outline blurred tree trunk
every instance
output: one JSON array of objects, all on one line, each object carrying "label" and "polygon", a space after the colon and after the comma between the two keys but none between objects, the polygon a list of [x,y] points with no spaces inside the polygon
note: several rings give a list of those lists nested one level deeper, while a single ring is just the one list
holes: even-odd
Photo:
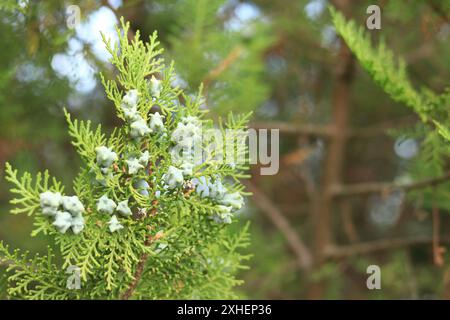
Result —
[{"label": "blurred tree trunk", "polygon": [[[350,100],[351,84],[353,77],[353,69],[354,61],[350,51],[343,41],[341,41],[336,63],[336,73],[332,101],[332,122],[330,125],[333,134],[329,136],[328,147],[322,175],[322,184],[318,194],[315,198],[312,207],[314,230],[314,271],[320,270],[324,263],[326,258],[325,253],[327,246],[332,242],[332,223],[333,187],[341,183],[341,178],[344,161],[348,124],[350,109]],[[324,297],[325,283],[321,279],[320,281],[312,283],[309,293],[309,298],[314,299],[319,299]],[[334,1],[337,7],[348,16],[348,12],[349,0]]]}]

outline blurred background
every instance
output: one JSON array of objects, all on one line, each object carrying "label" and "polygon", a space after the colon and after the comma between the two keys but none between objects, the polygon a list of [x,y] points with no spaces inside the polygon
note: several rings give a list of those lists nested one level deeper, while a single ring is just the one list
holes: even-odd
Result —
[{"label": "blurred background", "polygon": [[[118,123],[111,104],[106,98],[99,79],[99,72],[112,73],[99,31],[114,40],[114,27],[121,15],[130,22],[132,33],[139,29],[144,40],[156,29],[168,60],[174,59],[178,75],[177,84],[192,93],[203,82],[210,116],[217,117],[231,112],[253,112],[251,127],[280,129],[280,171],[274,176],[260,176],[258,165],[253,167],[248,189],[254,193],[241,214],[243,223],[251,219],[252,245],[246,250],[254,256],[240,276],[246,283],[237,289],[243,298],[262,299],[373,299],[450,298],[450,266],[445,247],[450,241],[448,184],[418,188],[413,181],[436,177],[439,173],[423,152],[419,121],[410,109],[394,102],[373,83],[335,33],[327,8],[331,3],[361,26],[365,26],[367,6],[375,3],[381,7],[381,30],[367,31],[375,42],[383,39],[396,55],[405,58],[411,80],[417,88],[425,84],[436,92],[442,92],[450,77],[450,5],[447,1],[339,0],[253,0],[152,0],[18,1],[2,0],[0,4],[0,169],[0,239],[14,247],[40,252],[47,243],[45,238],[29,238],[32,223],[27,217],[10,215],[8,186],[4,180],[4,164],[7,160],[20,170],[35,172],[47,168],[69,186],[81,164],[69,141],[63,114],[64,106],[77,117],[103,123],[110,128]],[[381,269],[381,290],[369,290],[366,285],[368,265],[378,265]],[[391,184],[408,185],[412,188],[391,188]]]}]

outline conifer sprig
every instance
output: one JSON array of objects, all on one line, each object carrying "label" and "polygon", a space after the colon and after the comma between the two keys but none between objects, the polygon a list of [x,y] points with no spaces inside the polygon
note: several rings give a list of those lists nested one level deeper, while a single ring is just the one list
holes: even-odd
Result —
[{"label": "conifer sprig", "polygon": [[[236,220],[235,212],[243,206],[243,188],[238,179],[245,177],[246,165],[219,164],[206,157],[199,162],[188,157],[179,159],[174,156],[179,144],[192,152],[193,144],[201,138],[201,129],[215,129],[212,121],[204,119],[204,101],[200,89],[197,96],[187,95],[173,85],[175,74],[174,63],[165,66],[155,32],[145,44],[137,33],[131,41],[128,37],[129,24],[121,20],[121,28],[117,28],[118,42],[114,43],[102,36],[117,72],[116,79],[101,78],[107,96],[114,105],[116,113],[123,123],[108,136],[102,130],[101,125],[93,126],[90,121],[73,120],[69,113],[65,111],[71,142],[85,163],[73,183],[74,194],[66,194],[64,186],[46,172],[35,177],[28,173],[19,176],[10,164],[6,164],[6,177],[13,185],[13,213],[28,214],[34,221],[33,235],[42,232],[52,239],[56,252],[49,251],[46,256],[29,258],[18,251],[11,253],[7,247],[0,243],[0,259],[8,265],[8,293],[9,297],[30,299],[121,298],[222,298],[233,297],[233,287],[241,283],[234,277],[248,257],[237,252],[248,243],[248,226],[236,233],[227,225]],[[230,115],[226,123],[218,125],[220,129],[244,130],[249,116],[237,117]],[[78,290],[68,289],[66,269],[74,266],[78,270],[81,286]]]}]

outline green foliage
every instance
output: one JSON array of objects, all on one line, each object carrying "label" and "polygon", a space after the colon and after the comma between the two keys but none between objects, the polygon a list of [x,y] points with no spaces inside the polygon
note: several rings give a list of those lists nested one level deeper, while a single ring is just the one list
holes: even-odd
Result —
[{"label": "green foliage", "polygon": [[[443,94],[437,94],[426,88],[418,92],[411,83],[406,72],[406,64],[400,59],[397,64],[392,53],[382,41],[377,48],[373,48],[369,35],[365,33],[362,27],[357,27],[353,21],[347,21],[341,13],[330,7],[330,11],[335,28],[355,55],[361,65],[371,76],[374,82],[378,84],[391,98],[412,108],[424,123],[416,127],[414,132],[409,133],[422,140],[420,154],[410,167],[410,171],[417,180],[442,175],[445,169],[445,161],[450,154],[448,143],[450,139],[450,132],[447,128],[450,124],[450,115],[448,111],[450,104],[450,91],[448,87]],[[411,198],[420,200],[428,209],[435,205],[441,208],[450,209],[447,193],[448,187],[445,183],[435,188],[429,188],[410,193]]]},{"label": "green foliage", "polygon": [[[450,116],[448,111],[450,106],[450,98],[448,86],[441,94],[436,93],[425,87],[419,90],[415,89],[406,71],[405,61],[396,59],[382,39],[378,47],[373,47],[369,34],[364,31],[363,27],[357,27],[354,21],[346,21],[343,15],[331,7],[330,12],[336,30],[354,54],[360,64],[367,72],[375,83],[390,97],[394,100],[412,108],[422,122],[411,128],[395,130],[394,134],[398,139],[411,137],[421,144],[418,156],[407,162],[403,160],[400,165],[407,164],[406,168],[411,178],[418,180],[441,176],[448,171],[448,158],[450,154],[450,149],[448,143],[450,139]],[[439,295],[442,291],[442,278],[441,269],[444,273],[447,267],[443,265],[442,269],[434,268],[430,271],[427,267],[430,252],[418,248],[410,248],[406,250],[391,250],[378,263],[383,269],[382,284],[383,290],[372,290],[367,297],[376,299],[397,298],[417,298],[428,294]],[[450,183],[446,182],[438,185],[425,187],[415,191],[409,191],[407,195],[413,210],[428,212],[437,208],[446,213],[450,212],[450,202],[448,198]],[[399,2],[391,1],[383,10],[384,19],[388,17],[405,22],[409,20],[416,21],[418,12],[422,12],[430,6],[444,13],[445,9],[435,2]],[[373,263],[369,258],[355,257],[352,266],[356,267],[358,272],[364,273],[367,266]],[[415,237],[419,228],[427,228],[429,233],[431,228],[429,224],[422,222],[420,227],[413,222],[408,225],[402,220],[400,224]],[[421,77],[420,81],[431,83],[431,79],[425,79]],[[370,99],[365,95],[364,100]],[[417,37],[412,38],[417,42]],[[447,261],[445,256],[442,261]]]},{"label": "green foliage", "polygon": [[423,120],[427,120],[427,113],[431,109],[426,98],[415,90],[407,75],[405,62],[400,59],[396,61],[392,52],[388,50],[383,40],[375,50],[372,46],[370,38],[364,31],[363,27],[357,27],[353,21],[347,21],[341,13],[330,7],[330,11],[336,30],[346,43],[355,55],[362,67],[370,74],[372,78],[391,98],[412,108],[420,115]]},{"label": "green foliage", "polygon": [[169,39],[171,46],[170,54],[177,63],[177,69],[182,80],[186,81],[186,90],[193,91],[201,82],[205,82],[205,94],[209,105],[217,114],[225,114],[233,110],[241,110],[250,111],[256,109],[269,94],[269,88],[265,78],[263,53],[274,41],[266,24],[253,21],[244,26],[245,30],[229,30],[223,22],[228,1],[220,0],[209,1],[185,0],[176,3],[173,10],[176,17],[171,37]]},{"label": "green foliage", "polygon": [[13,170],[10,164],[6,162],[6,180],[15,186],[10,191],[17,196],[9,202],[17,207],[11,210],[11,213],[16,214],[26,214],[29,216],[35,215],[36,217],[34,224],[35,228],[32,233],[33,236],[42,231],[45,235],[49,228],[48,219],[37,214],[40,209],[39,199],[40,193],[50,190],[56,192],[64,192],[64,187],[54,178],[51,179],[51,186],[49,182],[50,178],[48,171],[37,174],[33,183],[33,179],[30,173],[26,172],[19,178],[17,175],[17,170]]},{"label": "green foliage", "polygon": [[0,4],[0,10],[11,11],[17,10],[24,11],[24,7],[23,7],[20,5],[18,0],[2,0],[2,2]]},{"label": "green foliage", "polygon": [[94,160],[96,155],[95,150],[96,146],[105,145],[105,136],[101,130],[101,125],[98,125],[95,131],[91,131],[91,121],[85,121],[75,119],[72,121],[70,114],[64,109],[68,126],[69,135],[72,137],[72,145],[76,148],[77,152],[85,161]]},{"label": "green foliage", "polygon": [[48,255],[44,256],[37,255],[30,259],[27,252],[21,253],[17,250],[11,253],[8,247],[0,241],[0,262],[9,264],[6,271],[13,274],[8,278],[8,282],[11,284],[8,289],[8,294],[13,297],[25,297],[28,299],[37,299],[41,300],[56,299],[60,300],[79,297],[76,291],[71,291],[66,288],[66,276],[57,267],[54,261],[54,253],[49,248]]},{"label": "green foliage", "polygon": [[[66,40],[70,34],[66,27],[64,12],[66,8],[64,2],[52,1],[0,1],[0,7],[13,4],[15,8],[11,10],[4,10],[0,8],[0,35],[3,47],[8,48],[1,53],[0,66],[2,72],[0,76],[0,117],[3,121],[0,130],[0,138],[11,140],[19,144],[23,141],[38,144],[51,135],[55,137],[55,141],[62,136],[64,128],[60,121],[53,121],[55,107],[67,97],[70,89],[68,83],[61,80],[53,69],[51,65],[53,55],[65,50],[67,46]],[[37,123],[47,130],[35,130]],[[28,4],[25,6],[19,6],[19,2]]]},{"label": "green foliage", "polygon": [[[55,217],[75,215],[64,201],[69,199],[63,186],[46,172],[35,177],[26,172],[21,176],[7,163],[6,178],[14,186],[11,191],[15,196],[11,203],[17,206],[11,213],[24,213],[34,219],[33,235],[42,233],[52,239],[56,254],[49,250],[47,255],[31,257],[16,250],[12,254],[6,245],[0,244],[0,261],[8,266],[8,286],[7,293],[10,298],[41,299],[193,298],[234,298],[233,288],[242,282],[234,277],[249,257],[238,252],[248,244],[248,225],[235,234],[226,224],[236,219],[232,210],[236,203],[226,207],[223,200],[200,196],[195,180],[203,177],[223,183],[224,198],[230,194],[240,199],[243,188],[239,181],[248,168],[244,165],[221,164],[209,158],[189,170],[183,169],[182,182],[169,175],[174,168],[188,164],[176,162],[170,152],[175,148],[173,135],[188,121],[196,122],[195,128],[214,129],[212,121],[202,119],[204,100],[201,94],[187,95],[173,85],[175,73],[173,64],[165,66],[155,32],[146,43],[140,41],[138,31],[132,41],[127,38],[129,25],[121,20],[121,29],[117,29],[119,43],[113,46],[108,39],[103,38],[118,73],[113,81],[102,77],[107,97],[114,103],[118,117],[125,122],[108,136],[99,125],[93,130],[91,122],[74,120],[65,111],[72,143],[85,163],[73,183],[73,191],[83,207],[75,218],[82,220],[82,230],[76,233],[74,228],[61,231],[44,211],[48,205],[42,199],[43,193],[48,192],[57,200],[62,195],[60,204],[67,212],[56,211]],[[124,203],[131,211],[131,216],[117,214],[119,229],[113,229],[111,216],[101,211],[99,199],[103,196],[116,203]],[[228,129],[244,130],[249,116],[230,116],[225,123],[218,125],[222,132]],[[82,287],[76,291],[66,287],[68,276],[65,272],[71,265],[78,268]],[[157,116],[156,112],[161,112],[165,118],[163,127],[151,127]],[[139,158],[140,163],[135,173],[131,169],[132,159]],[[111,163],[104,165],[100,152],[111,158]],[[229,221],[223,217],[223,209],[229,214]],[[140,160],[147,151],[148,160]],[[142,126],[148,130],[141,134]]]},{"label": "green foliage", "polygon": [[[181,299],[234,299],[238,297],[232,288],[243,283],[242,281],[235,279],[232,275],[238,271],[246,268],[241,264],[251,256],[239,254],[239,250],[249,245],[248,222],[243,229],[237,233],[231,234],[230,230],[222,229],[217,235],[224,241],[208,246],[203,252],[187,251],[181,251],[175,257],[176,261],[175,265],[172,261],[162,260],[155,261],[158,265],[149,268],[146,272],[146,276],[149,280],[142,284],[139,289],[137,295],[141,298],[159,298],[170,299],[175,296]],[[165,292],[161,295],[157,292]]]}]

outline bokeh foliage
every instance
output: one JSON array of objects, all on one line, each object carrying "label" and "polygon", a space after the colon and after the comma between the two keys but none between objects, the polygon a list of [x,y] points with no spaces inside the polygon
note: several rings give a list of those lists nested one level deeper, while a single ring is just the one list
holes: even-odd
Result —
[{"label": "bokeh foliage", "polygon": [[[366,8],[374,1],[349,1],[345,20],[337,19],[335,28],[325,0],[278,1],[258,0],[250,1],[222,0],[206,1],[180,0],[158,1],[126,1],[116,9],[105,1],[79,1],[83,21],[102,6],[131,21],[132,30],[141,30],[145,38],[157,29],[160,39],[168,49],[165,54],[176,61],[175,69],[179,75],[178,83],[193,93],[201,82],[205,83],[206,100],[214,118],[230,111],[254,111],[253,123],[272,121],[299,127],[306,125],[324,126],[332,119],[333,89],[336,84],[335,72],[339,65],[338,50],[344,44],[336,37],[339,32],[352,50],[355,59],[350,94],[351,116],[348,123],[356,132],[347,145],[342,180],[346,183],[376,182],[425,179],[443,174],[448,168],[448,89],[449,25],[450,7],[447,1],[378,1],[381,8],[382,30],[365,30]],[[65,10],[68,4],[60,1],[31,1],[25,13],[10,1],[0,10],[1,42],[5,50],[0,51],[0,163],[10,160],[17,168],[37,171],[50,166],[63,181],[71,181],[79,165],[63,133],[65,128],[62,109],[76,99],[83,101],[73,111],[82,118],[93,118],[106,123],[106,129],[116,123],[106,109],[106,99],[98,86],[88,94],[79,93],[67,79],[57,74],[50,64],[54,55],[67,49],[73,30],[67,29]],[[370,254],[331,260],[312,273],[299,270],[283,237],[262,212],[250,203],[243,216],[252,220],[251,269],[242,274],[247,283],[240,288],[242,295],[252,298],[307,298],[311,282],[327,279],[326,298],[410,298],[449,297],[448,256],[444,254],[444,266],[435,266],[431,244],[394,248]],[[310,188],[321,184],[327,141],[320,136],[281,134],[281,160],[280,173],[272,177],[257,177],[254,181],[270,198],[290,221],[293,228],[312,246],[311,208],[308,204],[308,191],[304,182],[309,181]],[[440,208],[442,234],[448,233],[448,183],[437,187],[412,191],[401,197],[401,206],[389,207],[389,195],[375,195],[351,199],[352,217],[359,241],[369,241],[392,237],[431,235],[433,231],[432,207]],[[26,219],[7,215],[9,198],[1,178],[0,193],[0,240],[35,251],[42,250],[45,239],[31,242],[24,240],[31,228]],[[377,263],[383,270],[382,291],[369,291],[365,286],[366,266]],[[334,206],[333,228],[337,244],[353,244],[344,227],[342,207]],[[412,140],[418,154],[410,158],[401,157],[395,151],[399,144]],[[87,44],[82,52],[98,71],[113,72],[94,57]],[[388,219],[381,224],[372,218],[380,206]],[[351,18],[353,26],[346,24]]]}]

